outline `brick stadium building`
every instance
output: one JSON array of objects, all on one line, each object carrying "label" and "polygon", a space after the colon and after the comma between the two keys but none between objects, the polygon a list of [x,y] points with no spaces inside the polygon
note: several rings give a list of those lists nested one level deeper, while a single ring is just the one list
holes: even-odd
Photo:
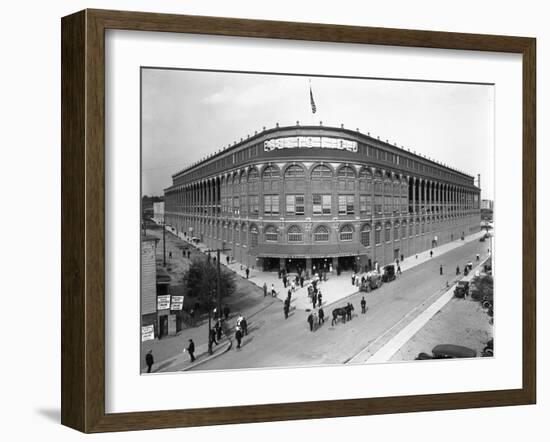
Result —
[{"label": "brick stadium building", "polygon": [[173,175],[173,184],[165,190],[165,221],[180,236],[194,237],[209,246],[230,248],[232,257],[244,265],[268,270],[286,267],[290,270],[300,267],[308,270],[340,266],[341,270],[373,267],[376,263],[383,265],[401,257],[406,257],[479,231],[480,227],[480,189],[474,185],[474,177],[365,134],[342,128],[297,125],[292,127],[275,127],[249,137]]}]

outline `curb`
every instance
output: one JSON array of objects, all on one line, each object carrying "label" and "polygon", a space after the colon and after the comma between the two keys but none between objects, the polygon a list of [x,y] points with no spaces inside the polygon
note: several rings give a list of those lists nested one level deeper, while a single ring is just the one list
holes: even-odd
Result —
[{"label": "curb", "polygon": [[228,341],[226,348],[218,353],[215,353],[188,366],[182,369],[178,370],[179,371],[187,371],[198,366],[215,358],[224,354],[229,351],[232,347],[232,339],[228,338],[229,343]]}]

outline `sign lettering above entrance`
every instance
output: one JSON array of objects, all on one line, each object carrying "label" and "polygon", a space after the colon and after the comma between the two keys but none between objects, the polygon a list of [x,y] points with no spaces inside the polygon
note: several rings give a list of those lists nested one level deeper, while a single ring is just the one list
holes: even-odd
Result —
[{"label": "sign lettering above entrance", "polygon": [[277,138],[264,141],[264,151],[270,151],[278,149],[295,148],[321,148],[347,150],[353,152],[357,152],[357,143],[358,142],[339,138],[325,137],[286,137],[282,138]]}]

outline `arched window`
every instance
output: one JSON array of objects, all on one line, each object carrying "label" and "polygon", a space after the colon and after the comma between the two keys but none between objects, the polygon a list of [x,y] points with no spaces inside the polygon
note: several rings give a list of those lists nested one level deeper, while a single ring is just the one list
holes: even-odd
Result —
[{"label": "arched window", "polygon": [[424,234],[425,232],[425,225],[426,223],[425,218],[422,218],[421,227],[421,233]]},{"label": "arched window", "polygon": [[385,242],[390,242],[391,238],[391,224],[389,221],[385,223]]},{"label": "arched window", "polygon": [[355,190],[355,176],[356,178],[355,171],[349,166],[344,166],[339,169],[337,174],[338,178],[338,189],[341,191],[351,191]]},{"label": "arched window", "polygon": [[370,224],[364,224],[361,230],[361,244],[366,247],[369,247],[370,245],[371,228]]},{"label": "arched window", "polygon": [[265,230],[265,241],[268,242],[277,242],[278,238],[278,236],[277,229],[273,226],[267,226]]},{"label": "arched window", "polygon": [[289,228],[287,233],[288,235],[288,242],[302,242],[303,240],[303,235],[301,229],[297,226],[294,225]]},{"label": "arched window", "polygon": [[249,172],[248,177],[248,184],[249,192],[252,193],[257,193],[259,189],[259,176],[258,172],[256,168],[252,168]]},{"label": "arched window", "polygon": [[258,231],[257,226],[253,224],[254,225],[251,225],[249,233],[249,242],[251,247],[257,247],[258,245]]},{"label": "arched window", "polygon": [[369,169],[366,167],[362,167],[359,174],[359,178],[362,179],[367,179],[371,178],[371,175]]},{"label": "arched window", "polygon": [[381,235],[382,227],[380,223],[377,223],[375,227],[375,244],[378,245],[381,243]]},{"label": "arched window", "polygon": [[415,231],[416,235],[419,235],[420,233],[420,220],[418,217],[416,220],[416,227]]},{"label": "arched window", "polygon": [[319,242],[324,241],[328,241],[329,239],[329,231],[327,227],[323,225],[321,225],[316,228],[314,232],[314,241]]},{"label": "arched window", "polygon": [[264,193],[268,194],[273,192],[274,194],[279,192],[280,170],[274,166],[267,166],[262,175],[262,182]]},{"label": "arched window", "polygon": [[279,169],[274,166],[269,166],[267,167],[266,167],[262,175],[263,180],[264,179],[269,179],[278,178],[280,177],[280,173]]},{"label": "arched window", "polygon": [[247,228],[245,224],[242,224],[241,228],[240,241],[241,245],[245,246],[247,242]]},{"label": "arched window", "polygon": [[236,224],[234,227],[234,243],[238,245],[240,240],[240,233],[239,226]]},{"label": "arched window", "polygon": [[368,168],[364,167],[360,169],[359,176],[359,189],[360,191],[364,191],[370,193],[372,192],[372,177],[370,172]]},{"label": "arched window", "polygon": [[400,240],[399,239],[399,229],[400,225],[399,221],[395,221],[394,224],[394,241]]},{"label": "arched window", "polygon": [[285,179],[300,178],[304,178],[304,170],[301,166],[295,165],[291,165],[286,169],[285,174]]},{"label": "arched window", "polygon": [[355,171],[349,166],[342,166],[338,171],[338,177],[351,178],[355,178]]},{"label": "arched window", "polygon": [[349,241],[353,240],[353,227],[348,224],[343,226],[340,230],[340,241]]},{"label": "arched window", "polygon": [[319,165],[312,169],[311,174],[311,178],[313,179],[330,178],[332,177],[332,171],[328,166],[324,165]]}]

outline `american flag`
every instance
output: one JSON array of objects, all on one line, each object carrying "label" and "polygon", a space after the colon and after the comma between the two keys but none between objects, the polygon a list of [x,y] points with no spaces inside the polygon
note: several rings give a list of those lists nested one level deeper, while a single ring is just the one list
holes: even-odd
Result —
[{"label": "american flag", "polygon": [[311,84],[310,87],[310,98],[312,113],[315,114],[316,112],[316,106],[313,95],[311,87]]}]

